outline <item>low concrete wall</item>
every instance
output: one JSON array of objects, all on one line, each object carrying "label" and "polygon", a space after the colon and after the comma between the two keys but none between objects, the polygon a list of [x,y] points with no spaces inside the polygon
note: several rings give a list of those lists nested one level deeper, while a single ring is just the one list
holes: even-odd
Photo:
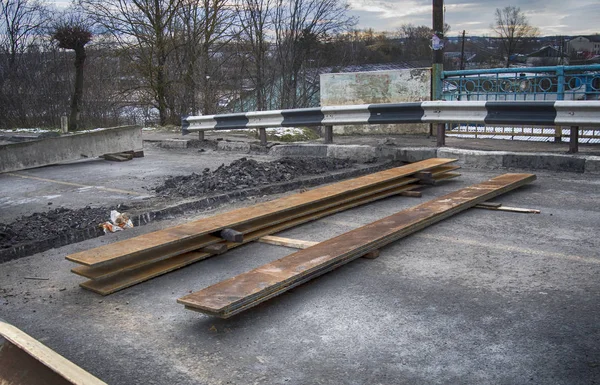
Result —
[{"label": "low concrete wall", "polygon": [[[387,103],[417,102],[430,100],[431,71],[429,67],[416,69],[348,73],[321,74],[320,79],[320,88],[321,106]],[[334,126],[334,133],[341,134],[402,134],[429,133],[429,124],[384,124],[382,125],[360,125]]]},{"label": "low concrete wall", "polygon": [[49,165],[67,161],[98,157],[105,154],[134,150],[139,150],[143,149],[141,128],[137,126],[127,126],[86,133],[76,134],[0,146],[0,172],[7,172]]}]

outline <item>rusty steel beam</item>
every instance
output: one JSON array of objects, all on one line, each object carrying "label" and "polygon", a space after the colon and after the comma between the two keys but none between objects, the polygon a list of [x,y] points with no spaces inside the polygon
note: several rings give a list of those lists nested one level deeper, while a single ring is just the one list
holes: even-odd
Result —
[{"label": "rusty steel beam", "polygon": [[[143,235],[66,256],[66,259],[86,266],[94,266],[113,261],[117,259],[146,253],[153,254],[165,254],[176,255],[205,246],[207,244],[198,241],[205,235],[218,232],[226,228],[235,228],[246,223],[281,213],[313,205],[319,202],[371,187],[378,184],[392,181],[403,178],[420,171],[425,171],[454,162],[454,159],[433,158],[419,162],[344,181],[252,206],[230,211],[226,213]],[[180,244],[188,244],[180,252],[176,251]]]},{"label": "rusty steel beam", "polygon": [[[97,275],[92,280],[81,283],[80,286],[102,295],[108,295],[136,284],[210,257],[216,254],[204,252],[200,250],[186,253],[169,258],[157,257],[153,260],[127,260],[125,265],[121,260],[108,266],[104,265],[94,268],[81,266],[71,271],[84,276]],[[308,212],[301,216],[295,214],[284,220],[280,219],[268,224],[256,225],[244,228],[245,236],[243,243],[230,242],[224,243],[229,250],[268,235],[351,208],[422,187],[418,184],[400,185],[379,187],[370,192],[355,196],[352,200],[341,201],[332,206],[326,205],[316,212]],[[456,173],[445,173],[434,177],[438,180],[445,180],[461,175]],[[416,178],[409,179],[416,183]]]},{"label": "rusty steel beam", "polygon": [[226,318],[243,311],[284,292],[296,286],[370,252],[483,202],[531,182],[537,178],[534,174],[505,174],[481,183],[467,187],[403,211],[300,251],[278,260],[178,299],[186,308],[222,318]]}]

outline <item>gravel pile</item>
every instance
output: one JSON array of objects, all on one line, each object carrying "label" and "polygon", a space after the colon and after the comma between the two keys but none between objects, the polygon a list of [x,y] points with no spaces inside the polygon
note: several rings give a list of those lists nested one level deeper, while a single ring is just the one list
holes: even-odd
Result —
[{"label": "gravel pile", "polygon": [[56,237],[71,231],[85,229],[98,226],[99,224],[110,220],[110,209],[106,208],[93,208],[88,206],[84,208],[73,210],[66,208],[58,208],[42,213],[35,213],[28,216],[24,216],[9,224],[0,223],[0,249],[8,248],[22,244]]},{"label": "gravel pile", "polygon": [[352,167],[354,162],[347,160],[324,158],[283,158],[268,162],[259,162],[252,159],[242,158],[233,162],[229,166],[222,165],[212,173],[207,167],[201,174],[194,173],[187,176],[178,176],[168,179],[161,185],[154,189],[159,195],[170,196],[190,197],[214,193],[219,193],[293,180],[304,176],[315,175]]}]

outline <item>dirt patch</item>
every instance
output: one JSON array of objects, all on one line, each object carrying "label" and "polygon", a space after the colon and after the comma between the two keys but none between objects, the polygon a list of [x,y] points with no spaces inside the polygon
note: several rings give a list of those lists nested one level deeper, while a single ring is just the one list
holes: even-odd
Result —
[{"label": "dirt patch", "polygon": [[[57,208],[46,212],[24,216],[9,224],[0,223],[0,249],[4,249],[36,241],[57,237],[74,231],[86,229],[95,228],[100,224],[110,219],[110,212],[111,208],[100,207],[94,208],[88,206],[80,209]],[[118,210],[123,210],[127,207],[120,206]]]},{"label": "dirt patch", "polygon": [[289,181],[305,176],[318,175],[327,172],[354,167],[354,161],[326,158],[289,158],[285,157],[271,162],[259,162],[253,159],[243,158],[236,160],[227,166],[222,165],[214,171],[206,169],[200,174],[194,173],[187,176],[179,176],[167,179],[163,184],[155,188],[156,193],[165,196],[189,197],[218,192],[225,192],[244,189],[274,183]]}]

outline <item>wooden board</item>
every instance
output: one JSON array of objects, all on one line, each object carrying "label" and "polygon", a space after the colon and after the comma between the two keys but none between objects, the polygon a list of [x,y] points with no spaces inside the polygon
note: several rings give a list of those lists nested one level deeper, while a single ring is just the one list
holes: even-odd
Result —
[{"label": "wooden board", "polygon": [[534,209],[522,208],[503,206],[493,207],[485,205],[476,205],[475,208],[485,209],[495,211],[513,212],[516,213],[538,214],[542,213],[541,212],[540,210]]},{"label": "wooden board", "polygon": [[275,245],[298,249],[304,249],[318,244],[318,242],[301,240],[268,235],[269,236],[264,236],[258,239],[258,242]]},{"label": "wooden board", "polygon": [[107,385],[105,383],[17,328],[7,323],[0,321],[0,384],[21,385],[63,385],[67,384],[80,385]]},{"label": "wooden board", "polygon": [[186,308],[199,311],[222,318],[226,318],[283,292],[299,284],[322,274],[334,268],[390,243],[485,201],[535,180],[535,174],[505,174],[482,183],[462,189],[390,216],[373,223],[351,231],[250,271],[178,299]]},{"label": "wooden board", "polygon": [[140,236],[69,255],[65,259],[87,266],[93,266],[112,261],[116,259],[131,256],[158,248],[173,246],[184,241],[191,242],[198,237],[215,232],[228,227],[238,228],[239,225],[275,214],[296,209],[314,204],[333,197],[364,189],[374,185],[406,177],[417,172],[428,170],[454,162],[455,159],[432,158],[427,160],[344,181],[248,207],[230,211],[226,213]]}]

